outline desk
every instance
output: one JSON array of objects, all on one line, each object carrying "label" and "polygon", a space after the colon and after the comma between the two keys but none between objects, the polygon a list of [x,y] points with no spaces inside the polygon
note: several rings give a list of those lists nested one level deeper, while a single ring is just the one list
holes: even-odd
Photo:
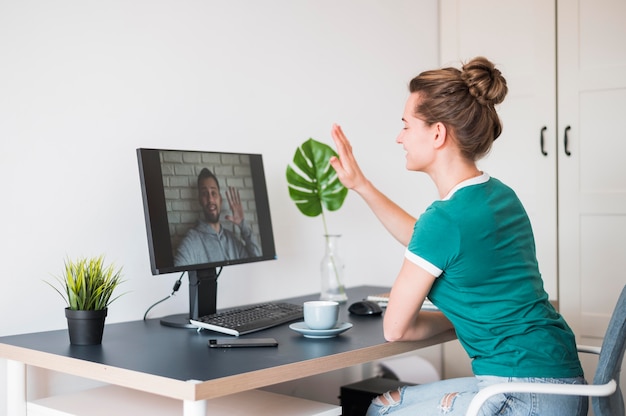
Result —
[{"label": "desk", "polygon": [[[280,346],[273,348],[209,349],[207,343],[209,338],[229,337],[211,332],[161,326],[158,319],[111,324],[106,325],[102,344],[97,346],[70,346],[67,330],[55,331],[0,337],[0,357],[7,359],[9,408],[20,409],[25,408],[25,366],[30,365],[184,401],[185,416],[202,414],[204,400],[218,397],[357,365],[455,339],[454,331],[449,331],[427,340],[414,342],[385,342],[382,332],[382,317],[364,317],[348,315],[347,305],[368,295],[383,292],[389,288],[370,286],[348,289],[348,302],[341,307],[339,320],[353,323],[353,328],[337,337],[329,339],[308,339],[291,330],[285,325],[254,333],[250,337],[275,337]],[[318,294],[284,300],[296,303],[317,299]]]}]

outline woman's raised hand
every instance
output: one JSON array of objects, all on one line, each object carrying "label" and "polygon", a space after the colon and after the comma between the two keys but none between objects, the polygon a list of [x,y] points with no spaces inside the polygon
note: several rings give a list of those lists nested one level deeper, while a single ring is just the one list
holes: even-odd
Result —
[{"label": "woman's raised hand", "polygon": [[329,161],[337,173],[339,179],[346,188],[354,190],[360,195],[391,234],[400,242],[406,246],[410,240],[416,219],[401,208],[378,190],[364,175],[360,169],[354,157],[351,146],[339,125],[333,125],[331,132],[339,157],[332,157]]},{"label": "woman's raised hand", "polygon": [[339,179],[346,188],[354,190],[358,192],[361,187],[365,186],[368,182],[358,165],[353,154],[351,145],[342,130],[337,124],[333,124],[331,131],[331,135],[334,141],[339,158],[331,156],[330,163],[337,173]]}]

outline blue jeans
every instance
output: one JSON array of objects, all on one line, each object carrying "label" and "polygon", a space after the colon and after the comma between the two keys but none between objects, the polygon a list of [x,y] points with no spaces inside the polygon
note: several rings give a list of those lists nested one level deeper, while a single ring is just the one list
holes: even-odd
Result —
[{"label": "blue jeans", "polygon": [[[383,404],[378,397],[373,400],[365,416],[391,415],[396,416],[413,416],[464,415],[471,401],[480,389],[492,384],[507,382],[534,382],[572,384],[586,384],[584,378],[563,378],[557,379],[535,378],[517,378],[485,376],[450,379],[422,385],[400,387],[400,400],[396,402],[387,394],[387,404]],[[586,397],[521,393],[493,395],[481,408],[481,416],[503,415],[510,416],[583,416],[587,414],[588,399]]]}]

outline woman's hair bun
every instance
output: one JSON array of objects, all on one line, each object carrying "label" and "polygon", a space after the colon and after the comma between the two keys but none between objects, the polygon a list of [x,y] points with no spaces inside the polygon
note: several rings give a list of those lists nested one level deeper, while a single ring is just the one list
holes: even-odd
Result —
[{"label": "woman's hair bun", "polygon": [[462,70],[461,77],[467,86],[471,95],[481,104],[493,106],[501,103],[504,99],[508,91],[506,80],[492,62],[483,57],[476,57],[463,65]]}]

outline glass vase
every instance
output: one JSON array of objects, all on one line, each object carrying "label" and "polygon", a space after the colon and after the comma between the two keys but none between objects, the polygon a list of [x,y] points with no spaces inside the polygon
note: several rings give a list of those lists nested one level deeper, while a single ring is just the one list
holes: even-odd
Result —
[{"label": "glass vase", "polygon": [[347,301],[347,297],[343,280],[344,274],[344,264],[338,253],[338,242],[341,235],[324,235],[325,243],[325,253],[321,262],[321,290],[320,299],[336,301],[342,303]]}]

